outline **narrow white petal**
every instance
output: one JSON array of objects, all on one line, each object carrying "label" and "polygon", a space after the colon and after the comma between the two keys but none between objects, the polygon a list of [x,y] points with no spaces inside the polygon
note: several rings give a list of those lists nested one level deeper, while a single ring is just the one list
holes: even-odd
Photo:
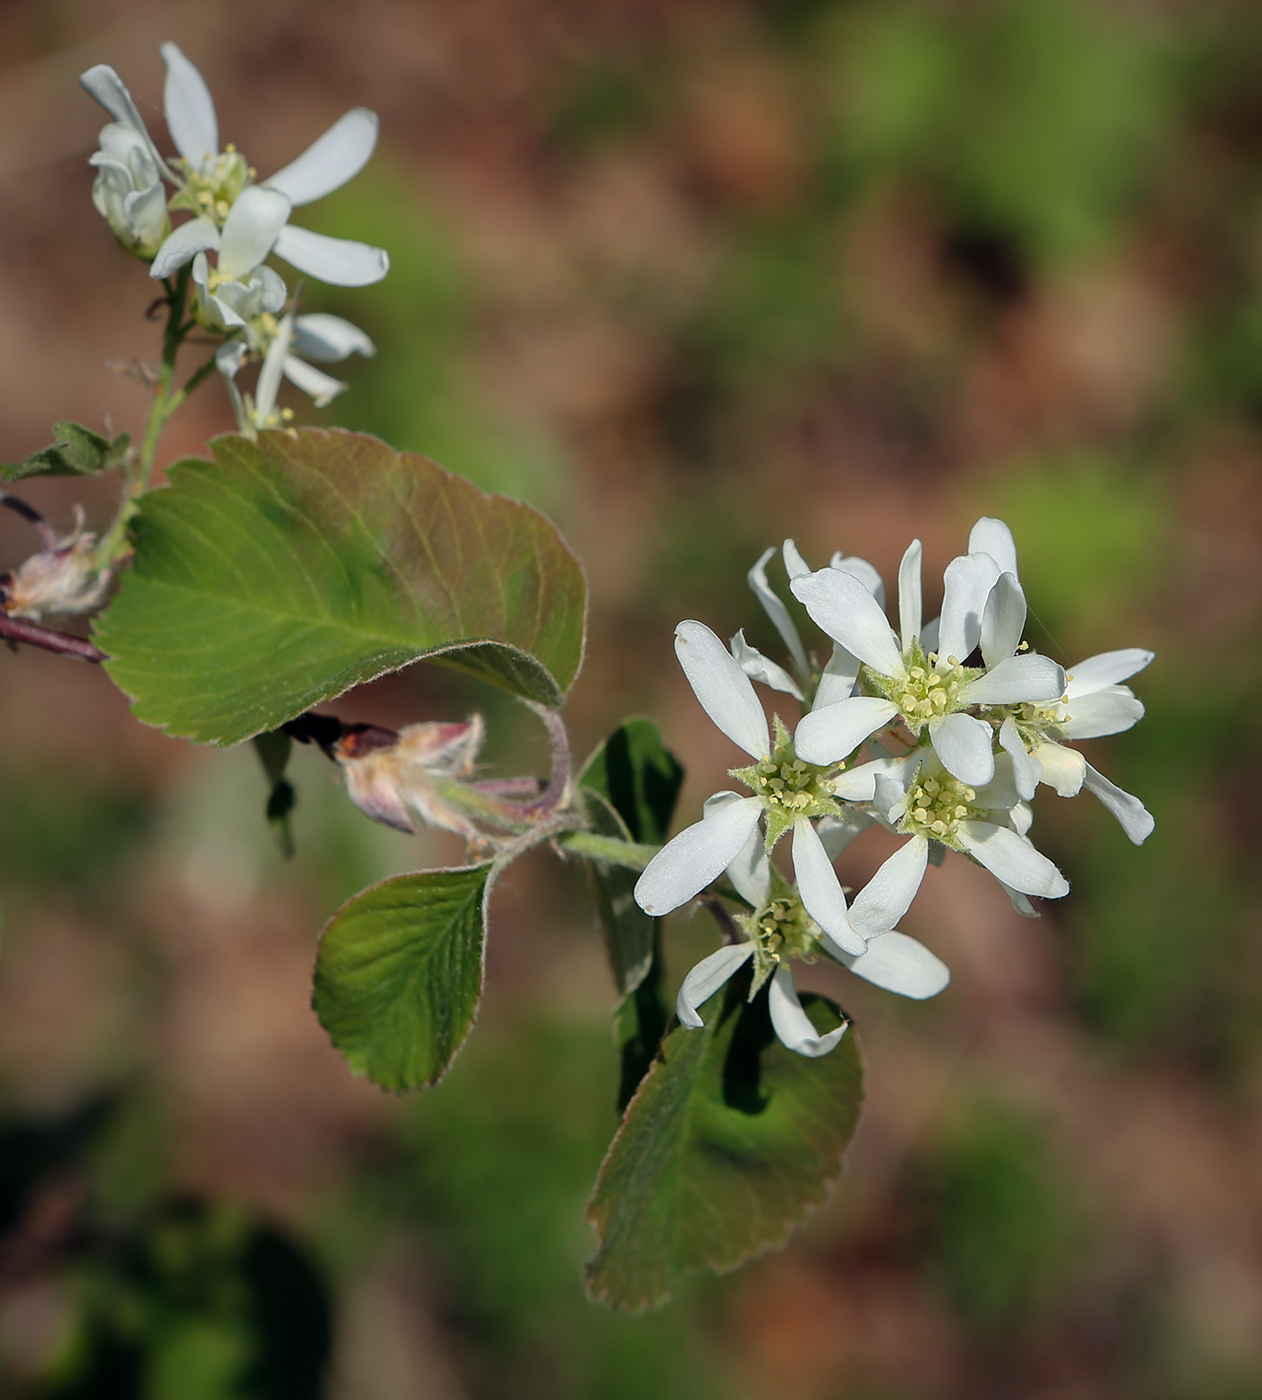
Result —
[{"label": "narrow white petal", "polygon": [[335,379],[292,355],[286,355],[282,363],[283,375],[312,398],[316,407],[323,407],[348,388],[347,383]]},{"label": "narrow white petal", "polygon": [[845,770],[833,780],[835,796],[842,800],[852,802],[869,802],[874,800],[876,779],[882,775],[901,782],[905,774],[908,762],[906,758],[881,757]]},{"label": "narrow white petal", "polygon": [[292,314],[282,320],[275,337],[267,350],[257,381],[255,395],[255,412],[258,420],[266,421],[274,412],[284,367],[292,337]]},{"label": "narrow white petal", "polygon": [[1041,917],[1040,913],[1032,904],[1026,895],[999,881],[1002,887],[1008,895],[1015,911],[1025,917],[1034,918]]},{"label": "narrow white petal", "polygon": [[811,763],[825,765],[846,758],[871,734],[895,717],[899,711],[893,703],[878,697],[857,696],[814,710],[799,721],[794,734],[794,746],[798,756]]},{"label": "narrow white petal", "polygon": [[881,773],[875,774],[874,785],[873,806],[888,826],[894,827],[902,818],[906,812],[907,785],[912,779],[916,770],[912,769],[910,774],[906,768],[903,775],[898,778]]},{"label": "narrow white petal", "polygon": [[219,153],[217,118],[212,96],[201,74],[174,43],[168,42],[161,45],[160,52],[167,69],[164,91],[164,107],[167,126],[177,150],[193,167],[200,169],[206,157]]},{"label": "narrow white petal", "polygon": [[1056,700],[1063,694],[1064,670],[1051,658],[1039,653],[1030,652],[1002,659],[991,669],[961,689],[958,697],[961,703],[972,705],[1010,704]]},{"label": "narrow white petal", "polygon": [[941,992],[950,981],[950,972],[946,965],[920,942],[898,931],[890,931],[870,941],[865,952],[857,958],[846,956],[841,959],[852,972],[880,987],[913,999],[926,999]]},{"label": "narrow white petal", "polygon": [[1088,764],[1085,775],[1085,785],[1102,803],[1119,822],[1128,838],[1136,845],[1141,844],[1154,829],[1155,822],[1140,800],[1119,788]]},{"label": "narrow white petal", "polygon": [[782,556],[786,571],[790,579],[808,574],[812,571],[792,539],[786,539],[782,546]]},{"label": "narrow white petal", "polygon": [[[261,310],[276,315],[283,309],[288,293],[285,283],[278,273],[264,264],[255,270],[253,281],[257,283],[260,289],[259,297]],[[295,344],[297,341],[297,322],[304,319],[300,317],[295,319]]]},{"label": "narrow white petal", "polygon": [[368,358],[376,354],[376,347],[366,333],[343,318],[325,313],[312,313],[296,317],[294,324],[295,337],[294,346],[296,352],[308,359],[324,362],[340,361],[355,352]]},{"label": "narrow white petal", "polygon": [[1129,648],[1096,655],[1069,669],[1065,694],[1071,699],[1120,683],[1145,668],[1154,658],[1154,652],[1139,648]]},{"label": "narrow white petal", "polygon": [[289,201],[280,193],[260,186],[250,186],[237,198],[225,221],[220,243],[218,270],[223,277],[243,280],[269,255],[290,213]]},{"label": "narrow white petal", "polygon": [[804,1056],[814,1058],[826,1054],[836,1046],[848,1028],[848,1022],[843,1021],[841,1025],[825,1035],[821,1036],[802,1008],[794,985],[792,969],[783,963],[776,971],[769,987],[769,1014],[775,1033],[785,1047]]},{"label": "narrow white petal", "polygon": [[995,764],[992,742],[994,732],[988,724],[966,714],[957,713],[952,715],[932,719],[929,724],[929,731],[935,752],[946,770],[970,786],[977,787],[990,782],[994,774]]},{"label": "narrow white petal", "polygon": [[983,517],[976,522],[970,534],[968,544],[968,553],[986,553],[994,559],[1002,572],[1018,575],[1016,546],[1009,527],[997,518]]},{"label": "narrow white petal", "polygon": [[783,602],[770,586],[766,576],[766,565],[775,552],[774,547],[768,547],[747,573],[747,581],[788,649],[801,676],[807,676],[809,669],[799,634]]},{"label": "narrow white petal", "polygon": [[1028,801],[1033,798],[1042,774],[1041,762],[1029,754],[1012,717],[1007,717],[999,731],[999,743],[1012,760],[1014,783],[1021,798]]},{"label": "narrow white petal", "polygon": [[1045,741],[1036,748],[1035,755],[1041,767],[1041,781],[1054,789],[1060,796],[1070,798],[1077,796],[1080,791],[1085,777],[1086,763],[1080,752],[1056,743]]},{"label": "narrow white petal", "polygon": [[[727,874],[733,886],[755,910],[760,910],[768,903],[770,896],[770,865],[760,827],[755,826],[743,847],[727,867]],[[709,797],[703,805],[703,820],[716,820],[727,807],[745,800],[734,792],[722,791]]]},{"label": "narrow white petal", "polygon": [[864,950],[865,940],[852,926],[847,912],[846,899],[832,864],[817,833],[808,819],[799,817],[794,823],[792,845],[792,861],[800,897],[805,908],[831,942],[844,951],[858,954]]},{"label": "narrow white petal", "polygon": [[1064,737],[1074,739],[1100,737],[1126,731],[1143,717],[1145,710],[1143,703],[1124,684],[1104,688],[1072,699],[1067,706],[1068,717],[1060,722],[1059,727]]},{"label": "narrow white petal", "polygon": [[210,218],[198,217],[183,223],[170,234],[159,249],[150,268],[150,276],[156,279],[166,278],[198,254],[219,248],[220,239],[218,229]]},{"label": "narrow white petal", "polygon": [[691,1029],[701,1028],[704,1023],[696,1010],[726,983],[737,970],[754,954],[754,944],[750,943],[724,946],[695,965],[686,976],[677,996],[676,1013],[681,1024]]},{"label": "narrow white petal", "polygon": [[233,380],[239,370],[246,349],[245,342],[239,339],[231,339],[222,344],[215,353],[216,366],[220,373],[229,381]]},{"label": "narrow white petal", "polygon": [[634,891],[635,900],[645,912],[654,915],[663,915],[687,902],[719,876],[739,854],[759,820],[764,806],[759,798],[749,797],[727,805],[712,818],[698,822],[681,832],[655,855],[637,882]]},{"label": "narrow white petal", "polygon": [[1007,811],[1007,823],[1019,836],[1027,836],[1033,822],[1033,810],[1028,802],[1020,801]]},{"label": "narrow white petal", "polygon": [[791,695],[800,702],[803,698],[801,690],[791,676],[781,667],[746,642],[742,629],[731,639],[730,652],[743,672],[752,680],[757,681],[771,688]]},{"label": "narrow white petal", "polygon": [[1011,756],[1005,749],[995,756],[995,773],[990,782],[977,788],[975,802],[980,808],[1006,813],[1022,800],[1016,786],[1014,764]]},{"label": "narrow white petal", "polygon": [[385,251],[362,243],[330,237],[288,224],[280,230],[275,244],[274,253],[300,271],[329,284],[341,286],[360,286],[372,284],[385,277],[389,269],[389,256]]},{"label": "narrow white petal", "polygon": [[770,751],[769,731],[765,715],[750,680],[716,635],[701,622],[685,620],[676,627],[675,650],[680,663],[700,703],[716,726],[735,743],[756,759],[766,758]]},{"label": "narrow white petal", "polygon": [[925,624],[920,637],[922,649],[926,654],[939,652],[940,624],[942,620],[938,617]]},{"label": "narrow white petal", "polygon": [[879,572],[869,561],[858,556],[846,556],[840,550],[832,555],[829,567],[835,570],[849,574],[859,580],[872,595],[880,608],[885,609],[885,585]]},{"label": "narrow white petal", "polygon": [[100,63],[85,71],[79,78],[81,86],[108,111],[115,121],[131,128],[140,136],[152,160],[165,175],[175,183],[174,177],[154,144],[145,124],[136,107],[129,91],[111,66]]},{"label": "narrow white petal", "polygon": [[374,151],[378,134],[378,120],[375,113],[365,108],[355,108],[348,112],[292,162],[267,180],[266,185],[283,193],[294,206],[310,203],[333,191],[354,177],[366,164]]},{"label": "narrow white petal", "polygon": [[1014,574],[1006,572],[1000,575],[987,600],[983,614],[980,644],[986,667],[994,667],[1004,660],[1013,656],[1020,644],[1027,616],[1027,605],[1024,593]]},{"label": "narrow white petal", "polygon": [[962,663],[980,643],[982,618],[988,596],[999,576],[999,567],[989,554],[971,553],[952,560],[944,572],[944,595],[940,619],[937,652],[944,661],[952,655]]},{"label": "narrow white petal", "polygon": [[127,194],[124,199],[124,210],[138,238],[153,246],[161,232],[166,218],[166,192],[162,184],[155,184],[143,189]]},{"label": "narrow white petal", "polygon": [[903,654],[907,655],[913,641],[919,638],[922,625],[922,543],[916,538],[908,547],[901,561],[898,578],[900,637]]},{"label": "narrow white petal", "polygon": [[915,835],[886,860],[863,889],[854,898],[850,907],[850,921],[857,932],[869,941],[894,929],[915,898],[927,867],[928,839]]},{"label": "narrow white petal", "polygon": [[834,643],[832,654],[820,677],[812,704],[812,709],[820,709],[850,698],[859,675],[860,661],[838,643]]},{"label": "narrow white petal", "polygon": [[806,608],[813,621],[842,646],[883,675],[905,676],[906,668],[886,616],[869,590],[851,573],[829,568],[792,580],[790,589]]},{"label": "narrow white petal", "polygon": [[1053,898],[1063,897],[1069,890],[1069,884],[1053,863],[1035,849],[1028,840],[1011,829],[984,822],[961,822],[957,835],[964,850],[1003,883],[1025,894]]}]

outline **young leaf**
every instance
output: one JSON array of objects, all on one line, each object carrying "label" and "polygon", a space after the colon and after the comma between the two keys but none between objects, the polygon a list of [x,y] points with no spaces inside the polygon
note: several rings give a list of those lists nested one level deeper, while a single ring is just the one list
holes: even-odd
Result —
[{"label": "young leaf", "polygon": [[[812,1060],[789,1051],[773,1036],[765,989],[747,1004],[748,974],[731,979],[722,996],[709,1002],[705,1029],[675,1028],[632,1101],[603,1164],[588,1211],[601,1243],[586,1272],[590,1296],[614,1308],[638,1311],[665,1303],[679,1275],[704,1268],[725,1273],[756,1254],[781,1245],[792,1228],[826,1196],[854,1130],[862,1097],[862,1073],[853,1029],[830,1054]],[[816,1027],[824,1031],[840,1023],[839,1009],[823,997],[805,995],[800,999]]]},{"label": "young leaf", "polygon": [[361,433],[310,430],[262,433],[256,441],[231,433],[211,443],[214,461],[188,460],[170,469],[171,488],[145,494],[133,527],[137,558],[98,630],[114,681],[133,698],[139,719],[201,742],[233,743],[280,724],[349,688],[427,656],[544,704],[557,707],[580,666],[584,641],[585,585],[580,566],[551,522],[527,505],[487,493],[420,456],[402,454]]},{"label": "young leaf", "polygon": [[466,1038],[476,1012],[482,989],[485,909],[493,863],[392,877],[358,894],[339,909],[323,930],[316,966],[313,1005],[319,1020],[354,1072],[394,1091],[433,1085],[441,1079]]},{"label": "young leaf", "polygon": [[0,479],[11,482],[27,477],[41,475],[63,476],[100,474],[120,464],[130,444],[130,435],[123,433],[111,440],[73,421],[60,421],[54,425],[54,444],[30,454],[22,463],[0,465]]},{"label": "young leaf", "polygon": [[657,845],[665,841],[684,774],[678,760],[664,747],[654,722],[644,718],[633,718],[626,721],[599,746],[588,760],[580,777],[581,785],[599,792],[613,807],[625,824],[633,841]]}]

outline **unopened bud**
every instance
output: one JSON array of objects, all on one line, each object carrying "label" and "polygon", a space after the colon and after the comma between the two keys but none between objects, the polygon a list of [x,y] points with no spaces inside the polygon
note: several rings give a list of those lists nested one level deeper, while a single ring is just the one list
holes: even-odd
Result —
[{"label": "unopened bud", "polygon": [[4,581],[0,604],[7,615],[38,621],[50,614],[86,614],[100,606],[108,590],[111,576],[109,569],[99,568],[95,557],[96,539],[92,533],[83,531],[82,509],[76,506],[76,525],[70,535],[29,558]]}]

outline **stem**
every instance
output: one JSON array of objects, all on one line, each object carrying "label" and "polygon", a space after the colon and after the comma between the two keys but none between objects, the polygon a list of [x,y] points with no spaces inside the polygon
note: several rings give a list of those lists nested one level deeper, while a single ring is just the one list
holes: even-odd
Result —
[{"label": "stem", "polygon": [[617,838],[603,836],[584,831],[573,831],[557,838],[557,845],[578,855],[637,870],[644,869],[660,848],[656,846],[625,842]]},{"label": "stem", "polygon": [[47,629],[25,620],[9,617],[0,612],[0,638],[12,644],[21,643],[36,646],[55,653],[66,655],[98,664],[108,658],[86,638]]}]

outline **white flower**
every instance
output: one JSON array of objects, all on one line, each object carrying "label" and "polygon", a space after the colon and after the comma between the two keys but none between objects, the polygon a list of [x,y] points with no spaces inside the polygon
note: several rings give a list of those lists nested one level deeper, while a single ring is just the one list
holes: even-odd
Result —
[{"label": "white flower", "polygon": [[[254,182],[254,172],[232,144],[220,151],[214,101],[200,73],[173,43],[165,43],[161,51],[168,70],[163,98],[167,125],[180,157],[169,163],[161,157],[125,85],[109,65],[97,65],[80,76],[81,85],[124,127],[128,128],[156,168],[178,189],[170,207],[187,209],[195,216],[174,230],[155,253],[150,275],[163,279],[201,253],[221,249],[222,240],[228,240],[234,251],[234,275],[251,270],[271,253],[318,280],[346,286],[368,285],[385,277],[390,262],[385,251],[361,243],[332,238],[287,224],[293,207],[315,201],[343,185],[364,167],[376,146],[377,117],[364,107],[350,110],[299,157],[260,185]],[[258,252],[253,264],[241,265],[239,250],[247,245]]]},{"label": "white flower", "polygon": [[[917,737],[926,728],[934,749],[949,772],[971,786],[984,785],[994,772],[993,729],[965,711],[973,707],[1056,700],[1064,693],[1064,670],[1049,658],[1035,653],[1017,654],[1026,615],[1025,599],[1015,573],[1015,555],[1001,563],[987,550],[975,550],[952,561],[945,572],[942,614],[935,627],[922,628],[921,544],[914,540],[904,555],[899,572],[899,632],[895,635],[871,590],[854,575],[832,567],[792,579],[791,587],[814,621],[844,649],[866,665],[866,681],[878,694],[853,696],[814,709],[798,728],[797,746],[811,762],[822,763],[844,759],[877,730],[898,719]],[[1001,522],[983,521],[976,528],[996,549],[1008,534]],[[962,664],[980,644],[984,665],[980,670],[966,669]]]},{"label": "white flower", "polygon": [[710,798],[704,819],[678,834],[651,860],[635,886],[635,899],[646,912],[661,916],[689,901],[732,864],[765,818],[769,847],[785,832],[792,830],[792,860],[803,905],[838,950],[857,956],[864,951],[867,940],[892,928],[914,897],[924,870],[924,860],[904,859],[902,851],[886,863],[849,909],[830,859],[812,820],[841,813],[825,770],[798,759],[781,725],[774,751],[766,718],[749,678],[715,634],[698,621],[684,621],[676,628],[676,652],[690,683],[707,714],[726,735],[755,759],[754,765],[734,772],[755,794],[746,798],[729,791]]},{"label": "white flower", "polygon": [[160,171],[149,144],[128,124],[114,121],[100,131],[100,149],[88,161],[98,170],[92,193],[94,205],[107,221],[122,247],[146,260],[151,259],[170,231],[166,199]]},{"label": "white flower", "polygon": [[740,893],[750,902],[754,912],[741,921],[751,936],[747,942],[725,946],[701,961],[688,972],[677,996],[676,1011],[682,1025],[695,1029],[704,1025],[697,1009],[751,959],[756,963],[751,995],[770,976],[769,1013],[776,1035],[787,1048],[810,1058],[823,1055],[835,1047],[847,1029],[848,1022],[821,1036],[806,1015],[796,993],[790,958],[797,956],[809,958],[822,946],[856,974],[882,987],[916,999],[931,997],[946,987],[950,973],[944,964],[918,941],[893,930],[875,936],[858,955],[837,948],[822,932],[819,937],[794,893],[785,888],[777,892],[765,848],[755,831],[727,872]]}]

